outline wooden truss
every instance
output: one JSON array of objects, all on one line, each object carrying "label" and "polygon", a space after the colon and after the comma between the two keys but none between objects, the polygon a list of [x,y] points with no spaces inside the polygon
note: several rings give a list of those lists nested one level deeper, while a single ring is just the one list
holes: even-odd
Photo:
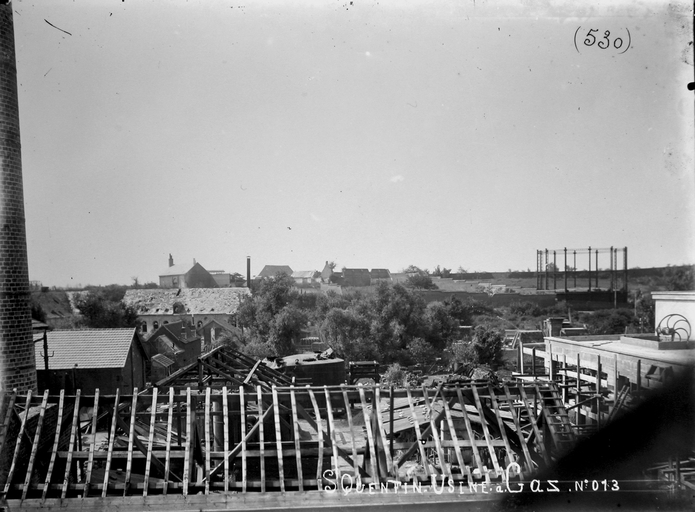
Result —
[{"label": "wooden truss", "polygon": [[18,500],[25,506],[41,506],[45,501],[133,496],[144,497],[222,493],[260,493],[335,489],[341,482],[393,486],[396,482],[429,485],[433,478],[465,483],[499,481],[510,464],[517,463],[523,478],[547,464],[572,443],[575,437],[554,383],[501,386],[460,385],[398,389],[342,385],[330,387],[268,386],[266,381],[252,386],[253,375],[262,375],[266,370],[258,366],[241,381],[229,368],[223,375],[230,378],[221,388],[157,387],[129,395],[67,395],[62,391],[59,396],[8,393],[0,396],[0,488],[7,500]]},{"label": "wooden truss", "polygon": [[220,387],[226,385],[234,387],[242,386],[249,389],[259,386],[266,390],[270,390],[273,385],[286,386],[293,383],[291,378],[282,373],[263,364],[261,360],[257,360],[226,346],[220,346],[205,354],[198,357],[196,361],[178,370],[169,376],[156,383],[156,387],[163,388],[172,386],[183,387],[201,387],[205,386]]}]

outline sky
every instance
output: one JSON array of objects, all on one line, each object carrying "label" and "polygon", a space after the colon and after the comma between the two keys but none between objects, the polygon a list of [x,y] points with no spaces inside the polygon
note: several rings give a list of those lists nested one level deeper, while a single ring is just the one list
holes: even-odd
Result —
[{"label": "sky", "polygon": [[197,261],[207,269],[246,273],[246,256],[250,256],[254,276],[265,265],[289,265],[295,270],[320,270],[329,259],[342,268],[389,268],[393,273],[411,265],[481,271],[536,270],[536,249],[628,247],[631,268],[695,263],[695,203],[693,94],[686,86],[693,78],[692,16],[687,2],[602,2],[578,8],[567,2],[342,1],[154,1],[14,0],[14,10],[27,237],[30,278],[51,287],[158,281],[171,253],[176,264]]}]

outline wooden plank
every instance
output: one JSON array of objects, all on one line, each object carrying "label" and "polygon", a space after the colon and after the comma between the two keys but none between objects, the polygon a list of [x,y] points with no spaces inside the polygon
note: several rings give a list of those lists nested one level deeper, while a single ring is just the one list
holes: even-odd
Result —
[{"label": "wooden plank", "polygon": [[54,437],[53,447],[52,447],[50,460],[42,493],[42,501],[46,500],[53,472],[59,446],[63,417],[65,393],[64,389],[61,389],[60,394],[58,408],[56,429]]},{"label": "wooden plank", "polygon": [[324,442],[322,422],[318,405],[313,390],[307,386],[307,390],[314,409],[318,441],[318,448],[319,452],[318,454],[316,478],[317,482],[318,490],[322,490],[322,467],[324,455]]},{"label": "wooden plank", "polygon": [[[383,421],[380,404],[380,388],[375,386],[374,390],[375,392],[375,410],[379,434],[381,438],[384,449],[383,451],[385,455],[387,468],[387,473],[394,476],[397,476],[397,471],[394,467],[391,452],[388,448],[389,444],[385,434],[385,428]],[[393,436],[392,432],[390,436]]]},{"label": "wooden plank", "polygon": [[84,484],[83,497],[84,498],[88,497],[89,488],[91,481],[91,477],[93,469],[94,455],[96,444],[96,435],[98,411],[99,395],[99,389],[95,388],[94,403],[92,413],[92,420],[91,424],[92,438],[89,451],[90,455],[88,460],[86,476]]},{"label": "wooden plank", "polygon": [[[210,432],[211,426],[210,422],[211,404],[211,389],[208,385],[205,392],[204,418],[205,432],[204,436],[205,448],[205,463],[204,472],[205,476],[210,475],[211,465],[210,454],[212,450],[212,445]],[[205,492],[206,496],[210,492],[209,483],[209,478],[204,479]]]},{"label": "wooden plank", "polygon": [[230,477],[229,470],[229,418],[228,395],[228,390],[225,385],[222,390],[223,420],[223,426],[224,430],[223,435],[224,465],[224,491],[225,493],[229,491],[229,481]]},{"label": "wooden plank", "polygon": [[533,410],[529,407],[528,398],[525,391],[523,385],[519,386],[519,390],[520,396],[525,407],[528,413],[533,432],[536,437],[538,446],[542,456],[546,463],[550,463],[549,456],[545,448],[541,434],[537,424],[537,411]]},{"label": "wooden plank", "polygon": [[362,407],[362,411],[364,422],[364,427],[366,431],[369,448],[371,475],[378,484],[379,478],[377,467],[377,459],[372,429],[372,421],[365,395],[363,386],[360,382],[358,385]]},{"label": "wooden plank", "polygon": [[505,447],[509,460],[504,466],[506,467],[511,461],[512,463],[511,457],[514,452],[511,448],[507,435],[503,418],[502,418],[500,409],[498,403],[497,399],[496,392],[490,384],[488,384],[488,390],[491,401],[495,415],[498,421],[500,433],[505,445]]},{"label": "wooden plank", "polygon": [[147,452],[143,485],[143,497],[146,497],[148,493],[150,470],[151,468],[152,452],[154,437],[156,418],[158,388],[154,387],[152,390],[152,398],[150,420],[150,426],[148,439]]},{"label": "wooden plank", "polygon": [[[260,430],[260,427],[262,424],[273,411],[272,407],[265,410],[261,418],[246,434],[246,435],[239,444],[237,444],[235,448],[230,451],[229,456],[230,461],[234,459],[238,453],[242,450],[243,443],[248,442],[252,435],[254,435],[257,430]],[[210,476],[214,475],[225,465],[222,461],[210,472]],[[251,453],[249,450],[244,450],[247,456]],[[257,453],[257,455],[260,455],[260,449]]]},{"label": "wooden plank", "polygon": [[242,468],[242,492],[247,493],[247,470],[246,447],[246,418],[244,386],[239,388],[241,423],[241,438]]},{"label": "wooden plank", "polygon": [[455,428],[451,414],[450,409],[447,398],[445,394],[445,390],[443,388],[441,391],[443,405],[448,426],[451,437],[454,444],[455,452],[460,469],[463,475],[464,462],[458,438],[456,434]]},{"label": "wooden plank", "polygon": [[[408,459],[415,451],[418,448],[413,444],[404,454],[399,461],[399,465],[404,461]],[[444,411],[442,410],[437,416],[434,420],[434,424],[438,422],[444,417]],[[429,424],[421,435],[425,437],[430,433],[431,427]],[[435,401],[439,392],[441,388],[440,386],[432,400]]]},{"label": "wooden plank", "polygon": [[[11,396],[10,393],[0,391],[0,411],[3,411],[9,396]],[[4,447],[4,443],[6,436],[6,430],[2,429],[0,432],[0,453]],[[4,421],[2,425],[4,427]]]},{"label": "wooden plank", "polygon": [[132,458],[134,438],[134,429],[136,418],[136,412],[138,392],[138,388],[136,386],[133,391],[130,413],[131,417],[130,422],[127,451],[128,455],[126,469],[124,491],[124,496],[126,496],[129,488],[132,469]]},{"label": "wooden plank", "polygon": [[261,485],[261,492],[266,493],[265,466],[264,444],[265,442],[264,437],[263,410],[262,389],[259,384],[257,387],[257,404],[259,419],[259,437],[260,459]]},{"label": "wooden plank", "polygon": [[171,464],[171,449],[172,427],[174,403],[174,391],[173,387],[169,387],[169,405],[167,421],[166,451],[165,460],[164,482],[163,487],[163,495],[166,495],[169,487],[169,475]]},{"label": "wooden plank", "polygon": [[295,456],[298,479],[298,485],[300,493],[304,491],[303,476],[301,460],[300,438],[297,412],[296,407],[296,400],[294,386],[291,386],[290,396],[291,402],[292,417],[294,438]]},{"label": "wooden plank", "polygon": [[44,393],[36,429],[32,444],[32,447],[26,473],[22,494],[21,501],[25,501],[30,484],[34,465],[39,443],[44,420],[47,404],[49,391],[45,389]]},{"label": "wooden plank", "polygon": [[417,442],[416,443],[420,453],[422,465],[428,478],[431,476],[428,460],[423,443],[421,428],[417,416],[415,406],[413,402],[410,387],[406,384],[406,388],[408,403],[415,432]]},{"label": "wooden plank", "polygon": [[498,462],[495,449],[491,446],[491,437],[487,423],[487,421],[484,416],[484,407],[477,392],[477,386],[472,386],[471,388],[477,410],[478,409],[480,417],[484,435],[488,449],[496,474],[499,475],[503,472]]},{"label": "wooden plank", "polygon": [[341,475],[340,471],[336,437],[334,425],[335,426],[332,408],[330,392],[327,388],[324,388],[324,392],[326,401],[327,421],[327,426],[330,426],[329,433],[333,457],[333,466],[335,477],[337,482],[341,481]]},{"label": "wooden plank", "polygon": [[113,453],[113,449],[114,445],[119,407],[119,399],[120,389],[117,388],[114,401],[113,412],[110,431],[109,440],[103,485],[102,490],[102,497],[106,497],[107,495],[109,479],[109,474]]},{"label": "wooden plank", "polygon": [[[393,457],[394,449],[394,412],[394,390],[392,385],[389,388],[389,436],[389,452],[392,458]],[[397,468],[395,473],[397,477]]]},{"label": "wooden plank", "polygon": [[430,428],[432,432],[432,436],[435,442],[436,450],[439,461],[439,465],[445,475],[451,477],[451,471],[449,465],[446,463],[439,434],[437,429],[434,411],[429,401],[427,388],[423,385],[422,388],[424,402],[425,406],[429,413]]},{"label": "wooden plank", "polygon": [[[321,431],[324,441],[329,441],[327,434],[317,426],[315,421],[299,403],[297,405],[297,411],[300,416],[309,423],[310,426],[318,431]],[[347,463],[354,466],[354,462],[348,453],[340,447],[338,445],[337,449],[339,456]],[[363,476],[368,476],[368,473],[362,469],[360,469],[360,474]]]},{"label": "wooden plank", "polygon": [[279,400],[278,402],[277,390],[274,385],[272,388],[272,394],[273,402],[275,431],[277,451],[278,467],[280,485],[280,489],[283,494],[285,492],[284,469],[282,449],[282,441],[280,423]]},{"label": "wooden plank", "polygon": [[192,437],[191,406],[192,401],[191,398],[191,392],[190,388],[186,388],[186,430],[183,480],[183,495],[188,496],[188,490],[190,477],[191,455],[191,448],[193,441]]},{"label": "wooden plank", "polygon": [[79,406],[81,390],[78,389],[75,396],[75,400],[72,424],[68,452],[65,469],[64,479],[61,494],[61,499],[65,499],[67,494],[69,478],[72,462],[72,454],[75,444],[75,437],[79,420]]},{"label": "wooden plank", "polygon": [[464,422],[469,439],[472,443],[472,450],[477,467],[482,474],[484,471],[482,461],[477,445],[476,440],[475,433],[472,427],[470,419],[467,412],[465,402],[461,388],[457,385],[456,390],[457,395],[462,411],[462,415],[464,419]]},{"label": "wooden plank", "polygon": [[[202,361],[200,361],[201,372],[202,368],[206,368],[226,380],[232,383],[240,386],[244,386],[244,382],[242,380],[238,379],[229,373],[221,371],[221,369],[209,363]],[[231,367],[218,360],[215,360],[216,363],[224,369],[229,371],[230,369],[234,374],[234,369]]]},{"label": "wooden plank", "polygon": [[13,476],[16,469],[17,462],[23,438],[31,402],[32,391],[30,388],[27,392],[27,396],[25,404],[25,412],[21,422],[20,429],[16,441],[13,455],[5,486],[4,495],[6,496],[10,489]]},{"label": "wooden plank", "polygon": [[357,452],[355,440],[353,421],[351,409],[350,402],[347,391],[344,383],[341,387],[345,405],[346,414],[348,422],[351,441],[352,458],[353,460],[354,477],[357,478],[359,477],[359,470],[357,460]]},{"label": "wooden plank", "polygon": [[[0,451],[4,448],[7,438],[7,433],[12,416],[14,413],[14,408],[17,395],[16,389],[12,391],[8,404],[3,422],[2,433],[2,437],[0,440]],[[5,396],[4,392],[2,396]]]},{"label": "wooden plank", "polygon": [[262,360],[258,359],[247,375],[245,379],[243,380],[243,384],[249,384],[255,372],[262,362]]}]

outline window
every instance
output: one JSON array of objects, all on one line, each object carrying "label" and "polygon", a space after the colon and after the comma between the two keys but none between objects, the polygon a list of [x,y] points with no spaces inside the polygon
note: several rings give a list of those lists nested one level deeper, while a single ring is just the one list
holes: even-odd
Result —
[{"label": "window", "polygon": [[146,322],[142,322],[141,327],[141,332],[146,333],[147,331],[147,324]]},{"label": "window", "polygon": [[154,330],[158,329],[159,325],[158,321],[154,321],[153,324],[153,330]]}]

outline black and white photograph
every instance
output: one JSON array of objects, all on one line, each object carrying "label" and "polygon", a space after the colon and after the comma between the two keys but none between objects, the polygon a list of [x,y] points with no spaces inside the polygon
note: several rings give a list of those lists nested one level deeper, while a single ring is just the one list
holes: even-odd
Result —
[{"label": "black and white photograph", "polygon": [[694,3],[675,1],[458,0],[0,0],[0,510],[121,511],[276,510],[675,511],[695,509],[695,112]]}]

